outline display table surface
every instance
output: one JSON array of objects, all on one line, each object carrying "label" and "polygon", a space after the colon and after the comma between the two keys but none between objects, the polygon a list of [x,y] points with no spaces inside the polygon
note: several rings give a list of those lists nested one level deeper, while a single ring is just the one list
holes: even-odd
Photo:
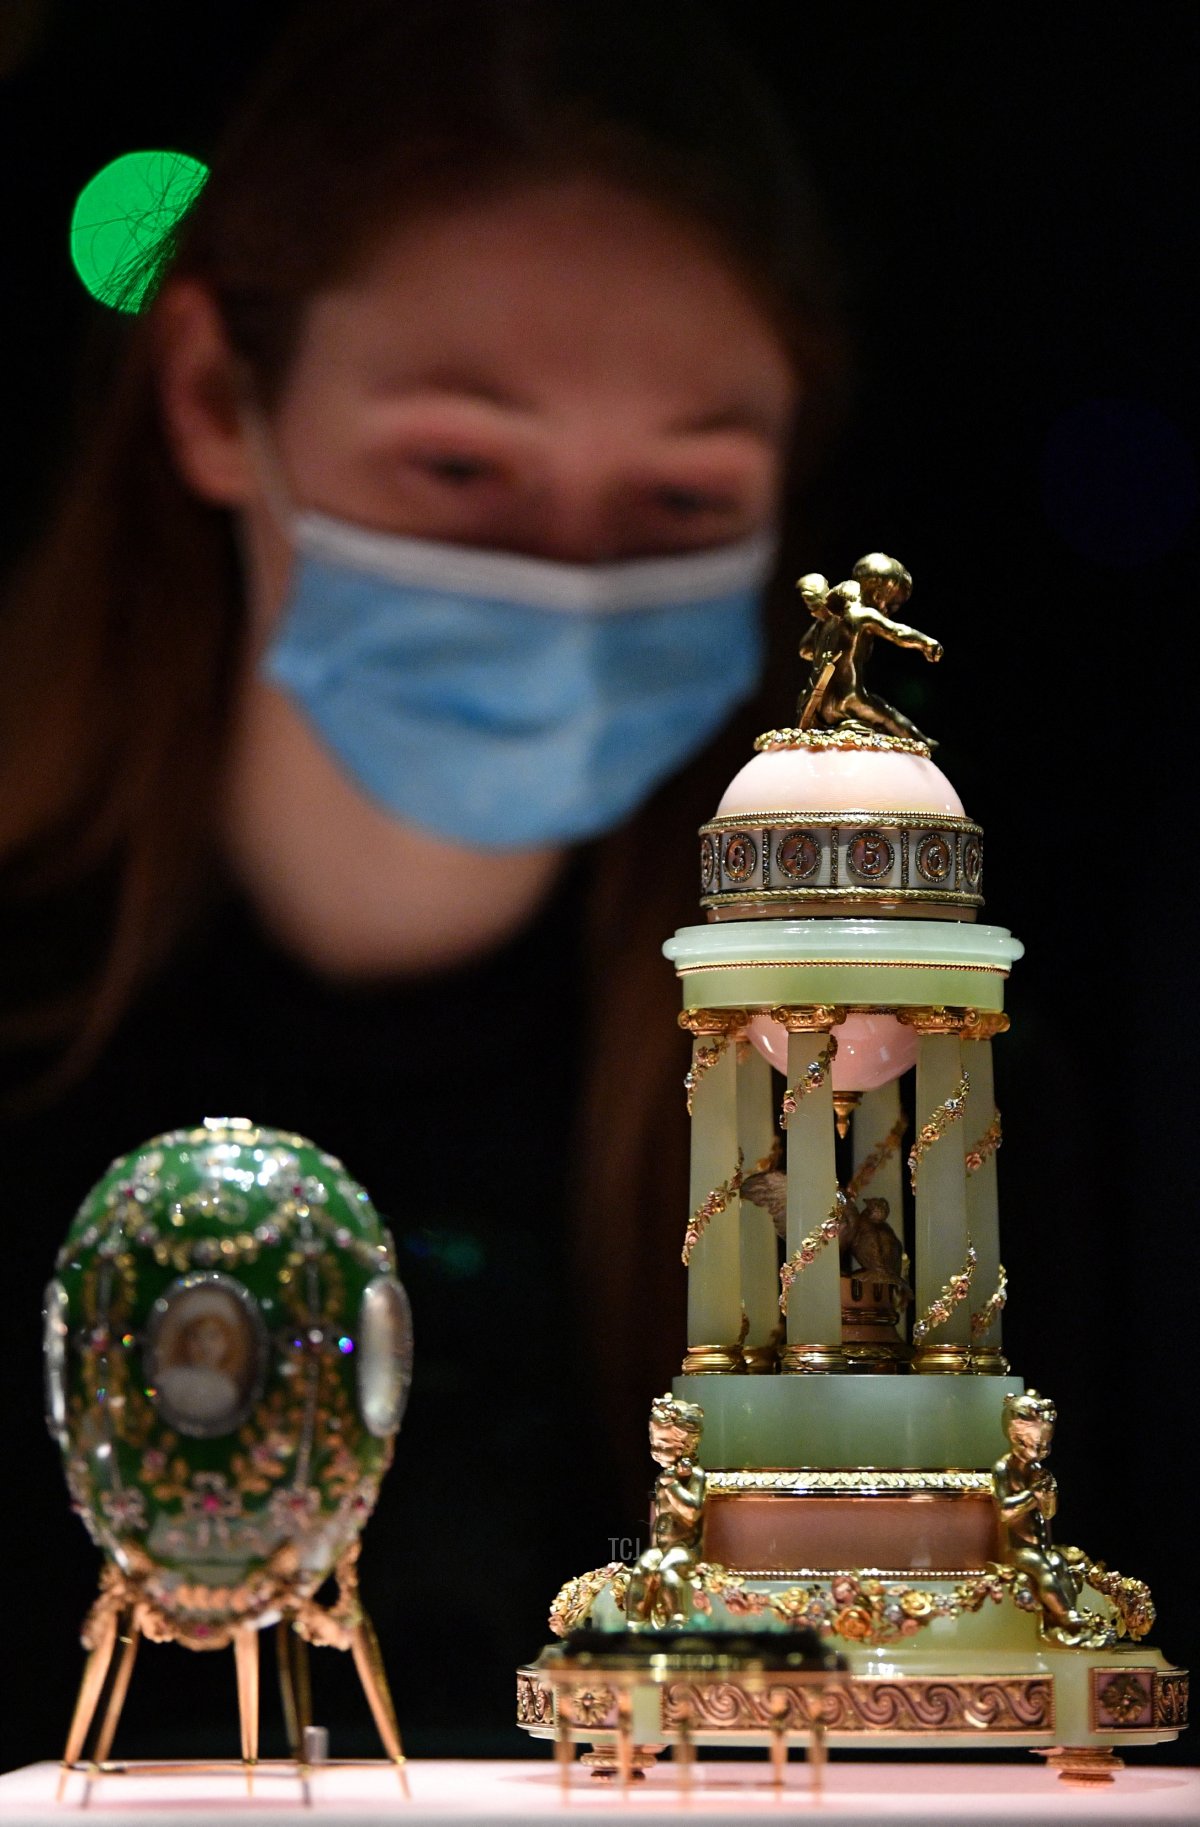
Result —
[{"label": "display table surface", "polygon": [[[841,1827],[876,1827],[877,1823],[969,1822],[972,1827],[1011,1827],[1015,1823],[1200,1823],[1200,1769],[1174,1767],[1124,1769],[1109,1785],[1070,1786],[1031,1758],[1030,1766],[940,1763],[840,1763],[833,1757],[819,1799],[814,1799],[803,1763],[790,1762],[783,1792],[773,1791],[766,1759],[695,1764],[688,1800],[668,1762],[623,1794],[618,1786],[598,1783],[580,1765],[573,1768],[569,1798],[564,1801],[556,1769],[550,1761],[414,1761],[407,1766],[411,1799],[405,1803],[395,1772],[387,1768],[323,1768],[311,1779],[312,1806],[304,1808],[298,1782],[292,1773],[260,1769],[251,1801],[241,1774],[107,1776],[91,1785],[87,1814],[99,1818],[122,1817],[143,1827],[218,1819],[223,1823],[304,1822],[318,1816],[330,1823],[355,1824],[400,1817],[412,1827],[464,1827],[476,1823],[590,1816],[617,1816],[631,1827],[668,1821],[684,1813],[708,1824],[746,1827],[747,1821],[814,1814]],[[6,1827],[40,1827],[79,1815],[85,1778],[73,1774],[63,1804],[55,1803],[58,1767],[41,1763],[0,1777],[0,1819]]]}]

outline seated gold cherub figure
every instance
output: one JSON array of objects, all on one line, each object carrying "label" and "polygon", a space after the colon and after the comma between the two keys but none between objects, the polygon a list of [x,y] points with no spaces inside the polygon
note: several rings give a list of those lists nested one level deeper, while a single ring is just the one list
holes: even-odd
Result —
[{"label": "seated gold cherub figure", "polygon": [[808,730],[819,720],[832,727],[850,724],[935,746],[907,717],[865,687],[863,675],[876,635],[900,646],[918,650],[932,663],[942,658],[942,644],[917,629],[892,618],[891,609],[907,601],[913,582],[905,567],[885,554],[871,553],[855,563],[852,579],[831,588],[824,576],[814,573],[800,578],[797,587],[813,618],[802,640],[799,655],[810,663],[809,687],[799,706],[799,728]]},{"label": "seated gold cherub figure", "polygon": [[1027,1576],[1042,1612],[1042,1635],[1067,1648],[1108,1648],[1116,1641],[1116,1629],[1099,1614],[1077,1608],[1084,1575],[1079,1559],[1053,1546],[1050,1524],[1057,1511],[1057,1483],[1044,1462],[1050,1450],[1056,1419],[1054,1403],[1031,1389],[1023,1394],[1005,1396],[1001,1420],[1011,1451],[993,1467],[993,1482],[1000,1527],[1002,1561]]},{"label": "seated gold cherub figure", "polygon": [[703,1410],[697,1405],[665,1394],[652,1402],[649,1426],[652,1459],[663,1468],[655,1483],[651,1524],[652,1544],[639,1558],[630,1575],[624,1604],[628,1629],[686,1627],[692,1613],[705,1498],[705,1472],[693,1464],[703,1428]]}]

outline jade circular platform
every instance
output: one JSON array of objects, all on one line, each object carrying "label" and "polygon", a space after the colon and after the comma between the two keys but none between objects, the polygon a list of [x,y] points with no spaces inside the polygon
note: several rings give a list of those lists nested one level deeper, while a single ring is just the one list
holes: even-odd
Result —
[{"label": "jade circular platform", "polygon": [[1000,1010],[1010,966],[1023,955],[1024,947],[1007,929],[988,925],[896,919],[823,919],[815,920],[732,921],[682,928],[662,948],[683,982],[684,1008],[762,1006],[799,1002],[901,1007],[936,1005]]}]

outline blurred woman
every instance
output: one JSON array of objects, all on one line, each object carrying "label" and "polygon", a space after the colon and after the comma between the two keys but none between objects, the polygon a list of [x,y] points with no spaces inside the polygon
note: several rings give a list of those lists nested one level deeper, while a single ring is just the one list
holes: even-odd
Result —
[{"label": "blurred woman", "polygon": [[[802,182],[766,98],[694,5],[593,6],[590,0],[353,0],[302,19],[218,150],[47,536],[13,585],[0,638],[0,843],[14,916],[16,1088],[43,1087],[15,1131],[52,1252],[74,1203],[114,1150],[218,1108],[308,1131],[345,1158],[395,1220],[419,1349],[404,1497],[418,1551],[518,1555],[524,1570],[490,1591],[478,1710],[500,1720],[494,1672],[540,1639],[543,1598],[565,1577],[637,1521],[645,1406],[679,1353],[686,1180],[673,985],[658,946],[693,911],[694,835],[757,729],[779,719],[791,668],[759,710],[766,590],[787,501],[828,417],[840,365],[827,264]],[[604,1458],[627,1469],[592,1525],[532,1496],[533,1480],[581,1477]],[[487,1529],[438,1489],[467,1412],[490,1492]],[[395,1608],[436,1607],[410,1564]],[[571,1431],[582,1388],[596,1423]]]}]

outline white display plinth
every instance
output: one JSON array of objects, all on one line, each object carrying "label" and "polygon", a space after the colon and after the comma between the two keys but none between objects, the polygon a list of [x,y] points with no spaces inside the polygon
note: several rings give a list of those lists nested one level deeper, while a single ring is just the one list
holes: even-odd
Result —
[{"label": "white display plinth", "polygon": [[55,1803],[58,1767],[42,1763],[0,1777],[0,1819],[6,1827],[68,1827],[80,1820],[137,1822],[137,1827],[171,1827],[208,1821],[302,1827],[314,1818],[351,1827],[388,1818],[415,1827],[474,1827],[475,1823],[575,1817],[612,1817],[631,1827],[690,1817],[714,1827],[746,1827],[746,1821],[815,1818],[840,1827],[878,1827],[878,1823],[969,1823],[971,1827],[1060,1827],[1069,1823],[1195,1823],[1200,1820],[1200,1769],[1144,1766],[1120,1771],[1113,1782],[1087,1789],[1064,1783],[1038,1761],[1024,1765],[951,1763],[828,1763],[821,1798],[813,1798],[806,1767],[794,1753],[783,1792],[773,1789],[767,1759],[694,1764],[689,1797],[682,1793],[676,1769],[664,1762],[623,1795],[619,1786],[598,1783],[578,1764],[572,1769],[569,1799],[564,1800],[553,1761],[414,1761],[407,1766],[412,1800],[404,1801],[395,1773],[387,1768],[321,1768],[311,1779],[312,1806],[304,1808],[295,1776],[261,1769],[250,1800],[241,1774],[107,1776],[92,1785],[86,1812],[80,1806],[86,1780],[73,1774],[63,1804]]}]

